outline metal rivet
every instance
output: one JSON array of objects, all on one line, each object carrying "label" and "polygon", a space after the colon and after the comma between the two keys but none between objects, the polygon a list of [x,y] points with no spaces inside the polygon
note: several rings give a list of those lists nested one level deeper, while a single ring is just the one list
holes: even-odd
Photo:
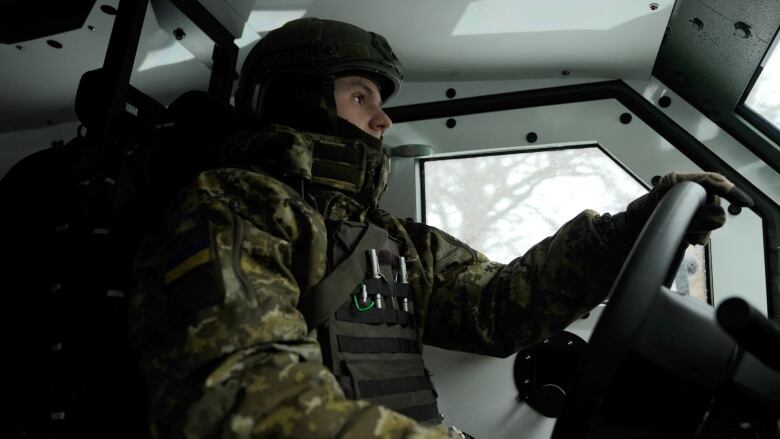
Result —
[{"label": "metal rivet", "polygon": [[752,34],[751,30],[751,26],[741,21],[739,21],[734,23],[734,31],[735,29],[734,35],[738,36],[742,38],[749,38]]},{"label": "metal rivet", "polygon": [[455,119],[451,118],[449,119],[447,119],[446,124],[447,127],[451,129],[455,127],[457,122],[456,121]]},{"label": "metal rivet", "polygon": [[105,5],[100,6],[101,11],[109,15],[116,15],[117,13],[117,9],[112,6],[103,4]]},{"label": "metal rivet", "polygon": [[450,88],[446,90],[445,94],[447,98],[454,98],[456,95],[456,91],[454,88]]},{"label": "metal rivet", "polygon": [[535,143],[538,139],[538,135],[534,132],[529,132],[526,137],[526,140],[530,143]]},{"label": "metal rivet", "polygon": [[659,8],[659,4],[657,3],[653,3],[649,4],[649,9],[653,11],[657,10]]},{"label": "metal rivet", "polygon": [[671,104],[671,98],[668,96],[662,96],[659,100],[659,106],[663,108],[666,108],[670,106]]},{"label": "metal rivet", "polygon": [[563,70],[562,72],[561,70],[561,75],[564,76],[569,76],[571,72],[567,70]]},{"label": "metal rivet", "polygon": [[628,113],[622,113],[619,118],[620,122],[624,124],[629,124],[632,120],[632,115]]},{"label": "metal rivet", "polygon": [[738,215],[741,213],[742,209],[742,207],[734,204],[730,204],[728,208],[728,212],[733,215]]},{"label": "metal rivet", "polygon": [[177,28],[173,31],[173,35],[176,40],[181,40],[185,38],[186,36],[186,34],[183,29],[179,28]]}]

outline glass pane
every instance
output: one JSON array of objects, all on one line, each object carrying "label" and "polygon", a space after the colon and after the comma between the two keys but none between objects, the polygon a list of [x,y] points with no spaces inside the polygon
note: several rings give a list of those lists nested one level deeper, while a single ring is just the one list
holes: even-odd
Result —
[{"label": "glass pane", "polygon": [[779,130],[780,128],[780,51],[776,45],[773,51],[763,68],[763,69],[745,101],[745,105],[752,110],[760,115]]},{"label": "glass pane", "polygon": [[704,246],[688,246],[682,262],[679,268],[671,289],[685,295],[689,294],[708,304],[707,283],[707,269]]},{"label": "glass pane", "polygon": [[[426,223],[446,231],[496,261],[507,263],[552,233],[586,208],[602,213],[617,213],[624,210],[628,203],[646,193],[646,189],[597,147],[589,147],[426,161],[424,163],[425,215]],[[683,263],[675,287],[687,287],[706,300],[706,277],[703,246],[698,254],[690,254]],[[695,275],[691,279],[688,266]]]}]

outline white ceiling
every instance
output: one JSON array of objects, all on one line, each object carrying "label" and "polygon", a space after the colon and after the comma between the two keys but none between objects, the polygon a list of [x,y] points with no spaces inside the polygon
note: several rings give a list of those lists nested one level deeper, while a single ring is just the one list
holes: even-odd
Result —
[{"label": "white ceiling", "polygon": [[[251,9],[240,6],[250,0],[203,0],[211,11],[230,11],[217,16],[247,16],[242,36],[236,42],[240,46],[239,63],[252,45],[266,31],[292,18],[310,16],[346,21],[384,35],[406,67],[408,81],[446,81],[561,77],[564,70],[572,77],[641,79],[649,77],[675,0],[593,0],[589,2],[556,0],[258,0]],[[117,6],[118,0],[98,1],[81,29],[22,43],[23,51],[14,45],[0,45],[0,132],[28,129],[76,120],[72,102],[82,72],[101,67],[114,17],[100,11],[101,4]],[[206,89],[210,70],[172,37],[170,31],[160,28],[151,5],[147,12],[131,83],[164,104],[188,89]],[[56,50],[45,42],[50,39],[58,40],[64,47]]]}]

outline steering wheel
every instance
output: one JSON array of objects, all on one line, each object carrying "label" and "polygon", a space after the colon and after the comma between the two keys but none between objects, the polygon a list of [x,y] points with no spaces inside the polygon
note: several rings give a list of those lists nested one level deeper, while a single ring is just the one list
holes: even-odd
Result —
[{"label": "steering wheel", "polygon": [[716,323],[712,308],[691,297],[672,292],[669,288],[682,256],[684,235],[697,209],[705,202],[706,192],[702,186],[691,182],[681,182],[668,191],[646,223],[612,287],[607,305],[592,334],[587,351],[576,372],[570,392],[552,435],[552,439],[593,438],[655,438],[692,437],[700,423],[717,385],[733,362],[735,343]]}]

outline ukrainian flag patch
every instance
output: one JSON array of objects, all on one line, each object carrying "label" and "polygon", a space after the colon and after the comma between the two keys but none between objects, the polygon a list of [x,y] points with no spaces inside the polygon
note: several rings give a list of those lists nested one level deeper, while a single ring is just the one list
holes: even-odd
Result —
[{"label": "ukrainian flag patch", "polygon": [[170,247],[172,251],[167,263],[164,278],[164,285],[169,285],[194,269],[212,260],[212,255],[210,243],[210,237],[208,223],[195,227],[183,233],[174,239]]}]

